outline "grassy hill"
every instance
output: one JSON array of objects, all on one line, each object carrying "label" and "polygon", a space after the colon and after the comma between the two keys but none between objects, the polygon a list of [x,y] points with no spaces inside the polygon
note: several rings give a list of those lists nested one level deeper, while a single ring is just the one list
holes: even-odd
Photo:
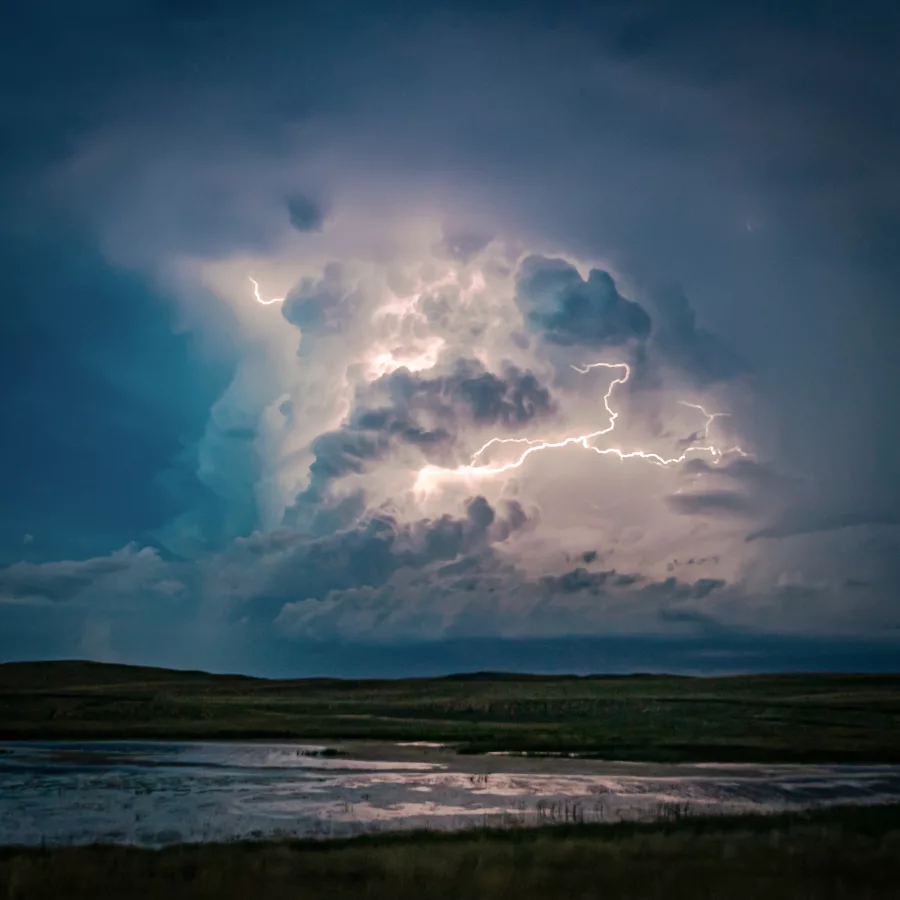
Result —
[{"label": "grassy hill", "polygon": [[900,762],[900,676],[810,674],[707,678],[664,676],[546,676],[482,673],[442,678],[368,681],[331,679],[276,680],[75,661],[0,664],[0,738],[82,739],[97,738],[294,738],[321,741],[345,739],[446,741],[464,752],[499,750],[584,753],[605,758],[647,760]]}]

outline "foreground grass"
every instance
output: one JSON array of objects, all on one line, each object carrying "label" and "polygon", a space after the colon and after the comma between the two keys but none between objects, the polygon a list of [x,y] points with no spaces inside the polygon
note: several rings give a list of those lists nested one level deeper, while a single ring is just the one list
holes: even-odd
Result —
[{"label": "foreground grass", "polygon": [[0,664],[0,739],[171,739],[280,738],[319,741],[358,739],[395,741],[428,740],[455,744],[462,753],[500,750],[583,753],[605,758],[662,761],[751,761],[900,762],[900,676],[805,675],[692,678],[667,676],[585,677],[488,674],[431,679],[360,681],[329,679],[273,680],[78,662]]},{"label": "foreground grass", "polygon": [[596,898],[672,900],[706,898],[789,900],[820,898],[863,900],[897,898],[900,884],[900,805],[884,807],[835,809],[808,815],[688,820],[662,825],[560,826],[536,830],[492,831],[446,835],[428,833],[362,838],[336,842],[295,841],[178,846],[157,851],[105,846],[51,849],[0,849],[0,895],[8,900],[119,898],[180,900],[184,898],[334,900],[362,898],[400,900],[500,900],[574,900]]}]

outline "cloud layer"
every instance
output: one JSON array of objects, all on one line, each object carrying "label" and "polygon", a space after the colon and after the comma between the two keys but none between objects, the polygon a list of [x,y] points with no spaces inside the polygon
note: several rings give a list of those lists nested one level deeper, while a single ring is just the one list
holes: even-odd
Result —
[{"label": "cloud layer", "polygon": [[895,5],[864,1],[849,18],[832,3],[817,12],[704,1],[684,11],[653,3],[433,5],[306,4],[302,15],[281,3],[169,6],[125,13],[98,2],[21,14],[16,42],[1,37],[11,88],[2,175],[5,286],[9,311],[0,360],[7,397],[0,536],[0,655],[90,652],[128,658],[254,666],[252,653],[283,653],[287,670],[309,645],[664,638],[766,643],[774,635],[889,641],[896,638],[898,469],[896,255],[900,130],[887,114],[900,80],[891,36],[900,23]]}]

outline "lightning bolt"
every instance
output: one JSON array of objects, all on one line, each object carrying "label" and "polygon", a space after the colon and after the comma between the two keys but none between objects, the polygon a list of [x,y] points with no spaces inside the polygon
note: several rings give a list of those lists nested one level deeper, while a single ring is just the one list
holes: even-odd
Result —
[{"label": "lightning bolt", "polygon": [[255,279],[248,275],[248,279],[253,285],[254,296],[257,302],[263,305],[270,305],[283,302],[284,298],[273,298],[268,300],[264,300],[259,293],[259,284]]},{"label": "lightning bolt", "polygon": [[[531,455],[545,451],[559,449],[569,446],[578,446],[602,456],[611,455],[623,460],[640,459],[664,467],[683,462],[690,453],[705,453],[710,455],[716,464],[729,454],[749,455],[739,446],[721,449],[711,443],[691,444],[677,457],[665,457],[657,453],[638,449],[627,451],[620,448],[599,448],[588,442],[613,432],[619,414],[610,405],[616,386],[626,384],[632,374],[627,363],[613,363],[599,362],[581,366],[571,366],[577,373],[586,374],[595,368],[622,369],[624,374],[612,380],[603,399],[604,407],[609,418],[606,427],[589,433],[551,441],[526,438],[491,438],[473,454],[469,464],[451,470],[431,465],[423,467],[419,472],[416,487],[421,490],[430,482],[449,477],[490,477],[520,468]],[[516,460],[500,465],[478,464],[478,459],[491,447],[500,444],[528,444]],[[710,413],[700,404],[678,401],[680,405],[699,410],[706,417],[701,440],[708,441],[710,428],[716,419],[731,414],[718,412]]]}]

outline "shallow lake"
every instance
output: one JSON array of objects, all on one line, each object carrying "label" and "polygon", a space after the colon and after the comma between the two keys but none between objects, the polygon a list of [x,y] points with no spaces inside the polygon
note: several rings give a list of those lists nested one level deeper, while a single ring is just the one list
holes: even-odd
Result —
[{"label": "shallow lake", "polygon": [[104,742],[0,743],[0,844],[119,842],[155,846],[176,842],[283,836],[342,836],[374,831],[422,827],[440,828],[657,818],[683,814],[776,811],[851,802],[874,803],[900,800],[900,766],[663,765],[557,758],[533,759],[502,755],[467,757],[436,745],[352,743],[334,745],[338,753],[299,743]]}]

